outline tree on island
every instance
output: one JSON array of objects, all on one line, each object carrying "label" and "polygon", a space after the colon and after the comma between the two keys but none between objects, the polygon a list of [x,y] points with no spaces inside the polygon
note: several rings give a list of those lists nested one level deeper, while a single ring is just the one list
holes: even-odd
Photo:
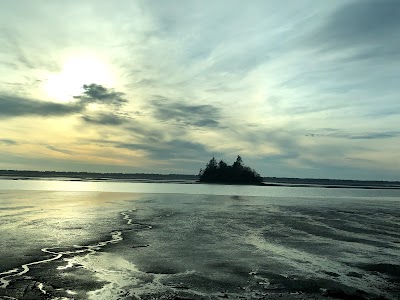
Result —
[{"label": "tree on island", "polygon": [[200,169],[199,176],[199,181],[202,182],[214,183],[237,184],[262,184],[262,177],[253,169],[244,165],[241,157],[238,155],[236,160],[231,167],[225,161],[221,160],[219,162],[213,157],[207,164],[205,169]]}]

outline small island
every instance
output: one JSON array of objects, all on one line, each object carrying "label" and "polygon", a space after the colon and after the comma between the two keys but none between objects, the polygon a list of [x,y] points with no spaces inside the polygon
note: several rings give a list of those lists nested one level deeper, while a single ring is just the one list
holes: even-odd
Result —
[{"label": "small island", "polygon": [[234,184],[261,185],[263,180],[259,173],[258,173],[253,169],[244,165],[243,164],[242,158],[238,155],[236,160],[232,166],[228,165],[225,161],[221,160],[219,162],[213,157],[207,164],[205,169],[200,169],[199,176],[199,182],[211,183]]}]

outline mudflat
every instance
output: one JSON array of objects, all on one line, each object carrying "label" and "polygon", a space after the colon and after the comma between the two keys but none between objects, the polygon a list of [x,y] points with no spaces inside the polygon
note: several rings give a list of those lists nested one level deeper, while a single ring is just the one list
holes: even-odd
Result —
[{"label": "mudflat", "polygon": [[173,194],[151,194],[50,191],[3,191],[0,196],[0,299],[262,299],[323,299],[327,297],[341,299],[397,299],[400,292],[400,202],[397,197],[377,199],[358,197],[270,197]]}]

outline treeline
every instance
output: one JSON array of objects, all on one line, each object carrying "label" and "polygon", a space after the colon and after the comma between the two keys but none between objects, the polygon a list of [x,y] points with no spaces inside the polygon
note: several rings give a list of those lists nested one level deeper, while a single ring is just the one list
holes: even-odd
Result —
[{"label": "treeline", "polygon": [[197,175],[179,174],[163,174],[141,173],[107,173],[85,172],[63,171],[42,171],[20,170],[0,170],[0,176],[7,177],[23,178],[26,177],[51,178],[59,178],[63,177],[68,178],[73,178],[86,180],[87,179],[95,180],[106,179],[130,179],[169,180],[173,180],[177,179],[182,180],[197,180]]},{"label": "treeline", "polygon": [[262,184],[263,179],[255,170],[243,165],[242,157],[238,156],[236,160],[232,165],[228,165],[225,161],[221,160],[219,162],[213,157],[207,164],[205,169],[200,169],[199,176],[199,182],[214,183],[237,184]]}]

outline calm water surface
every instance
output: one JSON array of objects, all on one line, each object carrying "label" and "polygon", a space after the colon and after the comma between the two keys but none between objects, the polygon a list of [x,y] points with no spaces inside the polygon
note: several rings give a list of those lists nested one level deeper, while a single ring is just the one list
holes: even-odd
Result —
[{"label": "calm water surface", "polygon": [[295,197],[342,198],[357,197],[374,198],[378,199],[384,197],[400,198],[400,190],[391,189],[384,190],[336,188],[290,187],[249,186],[231,185],[201,184],[152,183],[105,182],[64,181],[49,180],[0,180],[0,190],[32,190],[55,191],[84,191],[107,192],[149,193],[169,193],[192,194],[223,195],[252,196],[281,197]]}]

